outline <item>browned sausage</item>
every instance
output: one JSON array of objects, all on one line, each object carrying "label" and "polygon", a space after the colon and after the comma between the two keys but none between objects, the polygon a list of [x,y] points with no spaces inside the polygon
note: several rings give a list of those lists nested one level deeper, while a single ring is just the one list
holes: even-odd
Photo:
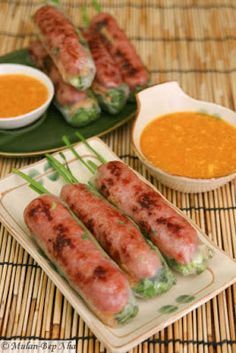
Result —
[{"label": "browned sausage", "polygon": [[[72,216],[60,199],[51,195],[45,194],[34,199],[26,208],[24,212],[24,219],[38,245],[41,247],[48,257],[65,277],[71,285],[83,298],[90,307],[104,323],[113,326],[122,321],[123,314],[126,309],[125,316],[131,317],[136,314],[137,308],[133,302],[128,283],[124,275],[113,262],[110,261],[94,243],[88,233]],[[129,316],[127,314],[127,307],[129,312]]]},{"label": "browned sausage", "polygon": [[63,78],[64,81],[76,87],[77,89],[84,90],[91,86],[93,80],[95,75],[95,66],[85,40],[78,28],[77,30],[59,9],[53,6],[45,5],[38,9],[34,15],[33,19],[37,29],[39,37],[44,47],[54,62]]}]

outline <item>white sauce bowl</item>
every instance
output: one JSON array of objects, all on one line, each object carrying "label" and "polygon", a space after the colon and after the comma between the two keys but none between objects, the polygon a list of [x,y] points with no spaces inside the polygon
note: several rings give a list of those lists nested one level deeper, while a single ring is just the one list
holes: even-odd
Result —
[{"label": "white sauce bowl", "polygon": [[47,109],[54,95],[54,87],[52,82],[49,77],[39,70],[28,66],[16,64],[0,64],[0,75],[15,74],[19,74],[29,76],[40,81],[47,89],[48,93],[48,97],[46,101],[42,105],[35,109],[25,114],[13,117],[4,118],[0,118],[0,129],[16,129],[30,124],[40,118]]}]

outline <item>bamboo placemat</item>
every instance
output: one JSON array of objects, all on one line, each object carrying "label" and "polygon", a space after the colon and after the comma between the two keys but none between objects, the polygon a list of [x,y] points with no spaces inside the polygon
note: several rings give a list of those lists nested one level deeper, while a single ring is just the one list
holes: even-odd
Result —
[{"label": "bamboo placemat", "polygon": [[[104,9],[115,15],[130,37],[151,72],[153,83],[176,80],[187,93],[194,97],[215,102],[235,110],[236,102],[236,0],[149,0],[113,1],[105,0],[100,2]],[[77,314],[30,256],[21,248],[2,226],[0,228],[0,337],[11,338],[76,338],[78,352],[89,353],[105,351],[104,347],[99,343]],[[215,298],[135,348],[131,353],[163,352],[236,353],[236,287],[231,287]],[[201,227],[216,244],[230,255],[236,257],[236,216],[235,181],[215,191],[195,195],[183,194],[171,190],[161,185],[149,175],[132,151],[130,144],[130,133],[132,122],[107,135],[103,139],[122,159],[145,176],[172,202],[182,209]],[[0,55],[26,46],[34,33],[29,18],[41,1],[20,0],[0,1]],[[14,168],[35,162],[35,158],[16,159],[0,158],[0,178],[6,175]],[[64,1],[60,3],[76,24],[80,23],[82,1]],[[90,13],[94,13],[90,1],[85,1]]]}]

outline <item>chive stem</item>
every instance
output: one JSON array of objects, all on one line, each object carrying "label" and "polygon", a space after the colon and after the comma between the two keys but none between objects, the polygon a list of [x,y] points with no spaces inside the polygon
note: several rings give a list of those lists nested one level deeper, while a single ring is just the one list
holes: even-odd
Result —
[{"label": "chive stem", "polygon": [[67,160],[63,152],[59,152],[59,154],[64,161],[65,162],[65,166],[67,170],[73,178],[74,176],[70,168]]},{"label": "chive stem", "polygon": [[46,154],[46,157],[49,163],[52,167],[54,169],[61,175],[66,182],[71,184],[78,183],[80,182],[74,177],[74,176],[70,170],[68,172],[68,169],[61,163],[52,156],[48,154]]},{"label": "chive stem", "polygon": [[61,5],[60,2],[60,0],[47,0],[43,2],[47,5],[51,5],[56,6],[56,7]]},{"label": "chive stem", "polygon": [[77,131],[76,133],[75,133],[78,138],[85,144],[87,148],[91,150],[96,156],[98,159],[102,164],[107,163],[107,161],[92,147],[83,136],[82,134]]},{"label": "chive stem", "polygon": [[96,11],[96,12],[100,13],[102,11],[102,7],[101,6],[98,2],[97,0],[92,0],[92,4],[94,8]]},{"label": "chive stem", "polygon": [[13,173],[14,173],[19,176],[25,180],[29,183],[29,187],[33,190],[39,194],[46,194],[50,192],[43,186],[43,185],[36,181],[32,178],[26,174],[16,169],[13,169]]},{"label": "chive stem", "polygon": [[67,136],[63,136],[63,141],[66,145],[71,151],[80,162],[94,175],[96,170],[83,160],[83,159],[74,148],[70,142],[70,141]]},{"label": "chive stem", "polygon": [[82,10],[82,19],[84,28],[88,28],[90,23],[89,15],[88,14],[87,7],[85,6],[83,6],[81,10]]}]

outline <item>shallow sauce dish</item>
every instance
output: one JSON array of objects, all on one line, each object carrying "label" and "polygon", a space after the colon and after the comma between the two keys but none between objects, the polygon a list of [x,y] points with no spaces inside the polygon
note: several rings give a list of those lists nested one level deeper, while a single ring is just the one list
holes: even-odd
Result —
[{"label": "shallow sauce dish", "polygon": [[193,178],[171,174],[153,165],[143,154],[141,148],[141,137],[145,127],[151,122],[166,115],[178,112],[197,112],[219,117],[224,121],[236,127],[236,114],[232,111],[219,105],[194,99],[185,94],[179,86],[177,82],[169,82],[148,88],[141,92],[137,95],[138,107],[138,112],[136,120],[134,124],[132,135],[133,145],[137,154],[140,159],[154,176],[165,185],[179,191],[192,193],[209,191],[221,186],[235,178],[236,174],[235,172],[225,176],[207,179]]},{"label": "shallow sauce dish", "polygon": [[4,117],[0,117],[0,129],[16,129],[31,124],[42,116],[48,107],[53,97],[54,93],[54,88],[52,83],[48,76],[39,70],[32,68],[28,66],[13,64],[0,64],[0,76],[5,75],[20,75],[28,77],[38,81],[46,88],[47,92],[47,98],[43,100],[43,101],[39,106],[28,112],[24,114],[15,116]]}]

